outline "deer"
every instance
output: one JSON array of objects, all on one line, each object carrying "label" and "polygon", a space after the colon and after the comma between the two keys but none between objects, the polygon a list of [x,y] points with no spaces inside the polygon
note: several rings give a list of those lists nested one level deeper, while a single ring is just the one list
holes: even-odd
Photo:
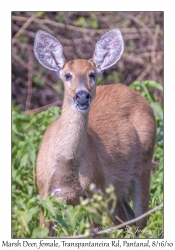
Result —
[{"label": "deer", "polygon": [[[64,86],[64,97],[61,115],[48,126],[42,140],[36,162],[36,169],[37,183],[40,195],[42,199],[49,195],[53,194],[57,200],[63,200],[68,204],[75,206],[80,203],[80,197],[89,198],[92,194],[89,190],[90,183],[94,183],[96,187],[105,192],[106,188],[113,185],[117,199],[117,203],[111,218],[112,222],[116,225],[120,224],[115,215],[125,222],[137,217],[148,211],[149,205],[149,195],[152,161],[156,137],[156,124],[153,111],[149,104],[138,92],[123,84],[112,84],[96,86],[97,78],[107,69],[113,66],[120,59],[124,49],[124,42],[121,32],[118,28],[114,28],[100,37],[95,46],[95,52],[90,60],[78,59],[66,61],[61,43],[53,36],[45,31],[39,30],[36,34],[34,45],[34,53],[36,58],[42,66],[56,73],[58,77],[62,79]],[[135,222],[140,231],[147,225],[147,216]],[[44,220],[43,216],[40,216],[40,227]],[[129,203],[129,198],[133,203],[133,210]]]}]

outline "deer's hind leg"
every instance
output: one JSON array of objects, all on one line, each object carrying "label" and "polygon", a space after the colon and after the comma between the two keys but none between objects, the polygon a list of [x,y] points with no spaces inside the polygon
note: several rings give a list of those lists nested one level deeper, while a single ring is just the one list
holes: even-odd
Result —
[{"label": "deer's hind leg", "polygon": [[[134,208],[136,218],[141,215],[147,212],[149,207],[150,187],[151,168],[151,162],[142,164],[142,171],[140,171],[139,175],[135,177],[134,181],[133,182],[133,188],[132,197]],[[140,231],[144,229],[144,228],[147,224],[147,216],[143,218],[136,222],[137,230]]]},{"label": "deer's hind leg", "polygon": [[[112,221],[117,225],[123,222],[125,222],[131,220],[135,218],[135,214],[128,202],[126,197],[121,198],[123,199],[119,199],[118,198],[116,207],[112,215]],[[131,226],[135,224],[127,224]]]}]

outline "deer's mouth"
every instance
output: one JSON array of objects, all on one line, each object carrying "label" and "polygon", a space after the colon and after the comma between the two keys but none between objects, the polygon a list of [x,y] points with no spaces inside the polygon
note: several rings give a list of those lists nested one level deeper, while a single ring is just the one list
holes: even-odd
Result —
[{"label": "deer's mouth", "polygon": [[88,111],[90,106],[90,103],[82,105],[83,104],[77,104],[76,102],[76,108],[80,111]]}]

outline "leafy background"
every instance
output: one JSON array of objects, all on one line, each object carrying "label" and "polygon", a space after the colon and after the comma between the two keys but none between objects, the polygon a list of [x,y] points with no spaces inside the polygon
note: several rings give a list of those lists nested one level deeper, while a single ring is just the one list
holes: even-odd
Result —
[{"label": "leafy background", "polygon": [[[82,58],[88,59],[92,57],[96,41],[108,30],[116,27],[121,30],[125,43],[125,52],[118,63],[104,72],[96,84],[116,84],[120,82],[136,90],[148,100],[155,114],[157,126],[157,137],[154,156],[150,192],[150,210],[163,202],[163,77],[163,12],[12,12],[12,237],[16,238],[47,237],[48,229],[44,227],[39,229],[39,211],[43,212],[46,218],[54,222],[55,237],[77,237],[77,235],[84,235],[81,237],[93,237],[87,217],[93,219],[101,225],[100,229],[110,228],[112,224],[108,217],[107,204],[111,198],[114,203],[116,202],[112,186],[106,191],[110,194],[107,202],[102,193],[94,193],[91,200],[82,200],[78,206],[74,207],[59,202],[50,197],[45,200],[40,200],[37,189],[35,171],[35,163],[39,145],[45,130],[50,123],[61,114],[61,109],[63,98],[63,85],[54,72],[45,69],[34,59],[33,44],[36,32],[40,29],[44,30],[55,36],[63,45],[65,56],[67,60],[71,59]],[[150,215],[147,226],[138,237],[145,238],[163,238],[163,211],[160,209]],[[102,234],[102,238],[134,238],[136,228],[132,227],[125,232],[121,229]],[[100,219],[100,211],[103,215]]]}]

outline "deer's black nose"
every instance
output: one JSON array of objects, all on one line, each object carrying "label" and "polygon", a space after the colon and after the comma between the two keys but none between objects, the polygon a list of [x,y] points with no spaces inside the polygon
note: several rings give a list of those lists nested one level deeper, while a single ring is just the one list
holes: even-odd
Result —
[{"label": "deer's black nose", "polygon": [[81,112],[85,112],[89,110],[89,108],[91,100],[91,96],[88,92],[84,91],[80,91],[76,93],[74,97],[74,100],[76,104],[77,109]]},{"label": "deer's black nose", "polygon": [[75,97],[76,103],[82,106],[86,105],[90,102],[91,98],[90,94],[88,92],[84,91],[79,91],[81,92],[76,93]]}]

